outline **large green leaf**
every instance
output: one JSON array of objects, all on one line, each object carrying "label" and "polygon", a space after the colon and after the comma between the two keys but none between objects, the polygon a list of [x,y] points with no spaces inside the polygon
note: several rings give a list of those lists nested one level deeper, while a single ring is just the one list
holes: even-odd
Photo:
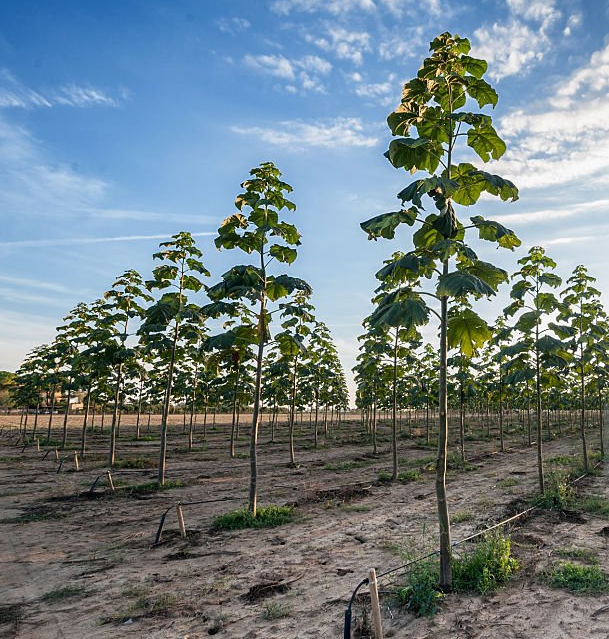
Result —
[{"label": "large green leaf", "polygon": [[459,187],[459,183],[446,177],[437,176],[433,176],[428,178],[415,180],[400,192],[397,197],[403,202],[410,201],[419,208],[423,208],[421,199],[423,195],[432,193],[441,194],[446,198],[450,198]]},{"label": "large green leaf", "polygon": [[472,264],[460,269],[477,277],[482,280],[487,284],[496,292],[500,284],[508,281],[509,277],[508,273],[504,270],[489,263],[481,260],[475,260]]},{"label": "large green leaf", "polygon": [[501,246],[512,250],[520,245],[521,241],[512,230],[495,221],[487,220],[480,216],[473,216],[470,219],[479,232],[480,239],[496,242]]},{"label": "large green leaf", "polygon": [[484,60],[471,57],[467,55],[462,55],[459,60],[463,67],[464,71],[470,74],[479,79],[486,73],[488,66],[487,62]]},{"label": "large green leaf", "polygon": [[505,153],[506,149],[505,143],[498,135],[494,128],[490,125],[483,125],[476,127],[472,127],[467,134],[467,143],[478,155],[485,163],[493,159],[498,160]]},{"label": "large green leaf", "polygon": [[498,101],[498,96],[496,92],[485,80],[475,77],[467,77],[466,79],[467,93],[475,100],[476,100],[480,108],[484,107],[487,104],[491,104],[494,108]]},{"label": "large green leaf", "polygon": [[411,208],[379,215],[361,223],[360,226],[364,231],[368,233],[368,239],[376,239],[380,237],[392,240],[395,235],[395,230],[398,225],[402,223],[412,226],[416,219],[418,212],[417,208],[411,207]]},{"label": "large green leaf", "polygon": [[456,271],[439,277],[436,292],[438,297],[446,296],[453,297],[465,297],[469,295],[474,295],[475,297],[486,296],[492,296],[494,293],[494,289],[481,279],[472,274]]},{"label": "large green leaf", "polygon": [[394,327],[415,328],[428,323],[430,311],[424,301],[417,297],[409,297],[388,303],[379,305],[372,314],[369,319],[371,325],[383,329],[387,327]]},{"label": "large green leaf", "polygon": [[459,204],[467,206],[471,205],[477,202],[482,192],[485,191],[493,195],[499,196],[504,201],[510,200],[514,201],[518,199],[518,190],[512,182],[498,176],[476,169],[471,163],[463,163],[451,167],[451,177],[460,185],[453,196],[454,201]]},{"label": "large green leaf", "polygon": [[425,138],[399,138],[391,141],[389,148],[385,155],[395,168],[404,168],[409,171],[414,172],[417,170],[426,170],[433,174],[437,168],[444,151],[442,145],[439,141],[429,140]]},{"label": "large green leaf", "polygon": [[490,339],[492,335],[491,331],[486,322],[470,309],[465,308],[457,314],[452,315],[448,318],[447,333],[447,338],[449,347],[454,348],[459,348],[462,354],[469,358],[473,357],[480,348]]},{"label": "large green leaf", "polygon": [[533,329],[537,324],[541,314],[537,311],[529,311],[522,314],[518,319],[515,325],[516,329],[524,333],[527,333]]},{"label": "large green leaf", "polygon": [[278,245],[272,245],[269,250],[269,254],[276,259],[281,262],[290,264],[294,262],[297,256],[297,252],[296,249],[284,246]]}]

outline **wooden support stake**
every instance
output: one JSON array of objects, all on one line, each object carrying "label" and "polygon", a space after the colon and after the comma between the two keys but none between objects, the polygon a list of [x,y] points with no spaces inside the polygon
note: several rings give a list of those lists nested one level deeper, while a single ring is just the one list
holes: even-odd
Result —
[{"label": "wooden support stake", "polygon": [[371,614],[375,636],[376,639],[383,639],[383,633],[380,606],[376,574],[375,568],[371,568],[369,572],[369,583],[371,602]]},{"label": "wooden support stake", "polygon": [[110,489],[110,491],[114,492],[115,489],[112,477],[110,470],[109,470],[107,471],[106,472],[108,485]]},{"label": "wooden support stake", "polygon": [[40,444],[38,438],[36,438],[36,443],[37,451],[40,452]]},{"label": "wooden support stake", "polygon": [[55,460],[58,461],[59,461],[59,454],[57,448],[55,448]]},{"label": "wooden support stake", "polygon": [[79,465],[77,452],[75,450],[74,452],[74,460],[75,470],[78,471],[79,469]]},{"label": "wooden support stake", "polygon": [[186,531],[183,514],[182,507],[180,503],[176,503],[176,509],[177,517],[180,529],[181,536],[182,538],[186,538]]}]

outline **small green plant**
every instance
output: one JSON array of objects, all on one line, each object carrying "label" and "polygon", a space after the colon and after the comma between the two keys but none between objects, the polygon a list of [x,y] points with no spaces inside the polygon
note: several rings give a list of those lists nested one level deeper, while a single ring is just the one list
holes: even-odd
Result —
[{"label": "small green plant", "polygon": [[230,512],[219,516],[214,520],[213,527],[214,530],[234,530],[248,528],[254,528],[273,527],[283,525],[291,522],[294,517],[294,509],[290,506],[279,506],[271,505],[264,508],[258,508],[256,516],[246,509],[242,509]]},{"label": "small green plant", "polygon": [[513,477],[507,477],[497,482],[497,486],[501,487],[502,488],[508,488],[513,487],[520,484],[520,482],[517,478]]},{"label": "small green plant", "polygon": [[142,457],[137,457],[135,458],[115,459],[114,467],[117,469],[138,469],[153,468],[157,466],[157,461],[154,459]]},{"label": "small green plant", "polygon": [[432,558],[413,565],[407,576],[407,585],[397,591],[396,596],[399,603],[406,606],[415,616],[430,616],[437,612],[444,596],[439,587],[439,567],[437,559]]},{"label": "small green plant", "polygon": [[451,520],[452,518],[452,523],[457,524],[465,522],[470,521],[474,518],[474,514],[470,512],[464,511],[460,511],[453,514]]},{"label": "small green plant", "polygon": [[419,470],[414,469],[407,471],[403,471],[398,474],[398,481],[404,483],[415,481],[419,481],[423,480],[423,475]]},{"label": "small green plant", "polygon": [[597,566],[584,566],[568,562],[563,562],[554,566],[548,577],[548,582],[551,587],[565,589],[574,594],[601,594],[609,591],[609,581],[606,574]]},{"label": "small green plant", "polygon": [[130,495],[137,494],[147,494],[159,491],[162,491],[173,488],[183,487],[186,485],[180,480],[174,480],[170,481],[166,481],[163,485],[157,482],[151,482],[129,486],[120,487],[119,490],[125,492]]},{"label": "small green plant", "polygon": [[48,603],[62,601],[66,599],[77,597],[83,597],[86,593],[84,587],[76,585],[70,585],[56,590],[52,590],[44,594],[41,598],[41,600]]},{"label": "small green plant", "polygon": [[456,591],[483,594],[490,592],[506,582],[518,568],[518,563],[511,553],[511,542],[509,538],[500,534],[489,534],[477,543],[473,551],[464,555],[453,562],[453,586]]},{"label": "small green plant", "polygon": [[566,476],[558,473],[551,473],[547,478],[545,485],[545,490],[543,494],[534,499],[533,504],[539,507],[548,509],[561,511],[566,509],[571,505],[573,497],[573,491],[569,484]]},{"label": "small green plant", "polygon": [[599,564],[597,553],[590,549],[584,548],[566,547],[564,548],[558,548],[554,554],[564,559],[575,559],[588,564]]},{"label": "small green plant", "polygon": [[609,517],[609,500],[601,495],[591,495],[583,498],[579,503],[579,505],[583,511],[602,517]]},{"label": "small green plant", "polygon": [[267,620],[274,620],[284,618],[290,616],[292,613],[292,607],[290,604],[275,602],[268,602],[264,604],[263,617]]},{"label": "small green plant", "polygon": [[364,467],[370,465],[372,462],[372,460],[354,460],[352,461],[348,461],[336,463],[327,463],[324,467],[325,470],[338,471],[346,471],[350,470]]}]

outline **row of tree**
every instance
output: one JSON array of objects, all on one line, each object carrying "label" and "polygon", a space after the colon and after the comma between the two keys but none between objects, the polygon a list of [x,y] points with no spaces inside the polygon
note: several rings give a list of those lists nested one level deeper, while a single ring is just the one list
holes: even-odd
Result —
[{"label": "row of tree", "polygon": [[[315,414],[314,431],[317,444],[320,411],[327,421],[327,410],[345,411],[349,399],[343,370],[327,326],[315,316],[310,287],[304,280],[284,274],[273,275],[273,263],[290,264],[296,259],[300,236],[295,226],[278,218],[283,208],[292,211],[296,208],[285,196],[292,188],[280,179],[280,171],[270,162],[253,169],[236,201],[237,212],[224,221],[214,242],[218,249],[238,249],[257,257],[257,263],[233,266],[216,285],[208,286],[202,280],[210,275],[202,261],[202,253],[191,234],[183,231],[162,244],[152,257],[159,262],[148,281],[131,269],[119,277],[101,299],[76,305],[58,329],[54,342],[32,349],[17,372],[13,389],[14,401],[23,408],[35,408],[35,429],[41,408],[49,412],[47,431],[48,440],[58,399],[63,403],[62,447],[67,444],[70,403],[76,391],[85,399],[80,448],[84,455],[90,414],[97,407],[112,409],[108,465],[114,466],[122,406],[130,405],[136,412],[136,437],[140,434],[141,411],[161,408],[158,483],[165,482],[168,416],[177,404],[189,415],[188,444],[191,449],[197,412],[229,407],[233,414],[230,453],[233,457],[240,409],[251,406],[250,462],[251,466],[250,508],[255,514],[257,497],[257,440],[262,406],[276,413],[281,408],[288,408],[290,461],[295,463],[294,430],[296,411],[306,406]],[[279,327],[271,333],[273,320]],[[207,299],[195,297],[205,292]]]}]

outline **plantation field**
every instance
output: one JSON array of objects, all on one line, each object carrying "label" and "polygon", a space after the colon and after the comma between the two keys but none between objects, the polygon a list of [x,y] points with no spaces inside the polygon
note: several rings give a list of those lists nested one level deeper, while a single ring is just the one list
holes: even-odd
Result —
[{"label": "plantation field", "polygon": [[[111,493],[105,477],[108,436],[97,428],[88,435],[88,453],[76,473],[71,449],[59,452],[64,464],[59,474],[53,447],[17,444],[18,415],[0,417],[0,637],[36,638],[167,637],[196,639],[213,635],[241,638],[341,637],[344,611],[353,590],[373,566],[381,573],[437,546],[434,476],[435,444],[425,445],[422,424],[410,434],[405,421],[400,436],[400,482],[386,482],[391,469],[390,423],[378,423],[379,452],[375,455],[358,419],[351,418],[321,434],[319,449],[314,449],[306,415],[296,429],[296,466],[290,465],[285,421],[278,424],[275,443],[270,443],[270,426],[264,421],[259,442],[259,505],[294,506],[294,521],[274,528],[217,531],[214,518],[246,505],[249,473],[247,426],[242,425],[235,460],[228,456],[230,416],[218,415],[203,444],[199,425],[193,450],[189,453],[180,415],[172,416],[168,436],[166,487],[161,491],[155,483],[159,441],[157,417],[149,435],[135,441],[133,417],[123,416]],[[609,571],[609,487],[602,466],[595,475],[579,481],[573,503],[565,512],[539,510],[512,529],[513,549],[521,567],[507,587],[484,597],[449,594],[435,618],[415,618],[394,600],[395,583],[409,583],[403,572],[379,581],[386,637],[543,637],[607,636],[609,594],[576,595],[552,586],[558,564],[565,561]],[[527,445],[525,432],[509,426],[504,454],[496,452],[497,440],[482,427],[467,437],[468,462],[452,454],[447,484],[455,541],[527,507],[537,490],[536,447]],[[573,470],[579,463],[580,439],[571,432],[545,443],[546,471]],[[355,602],[354,636],[366,636],[367,589]],[[70,417],[68,441],[78,450],[80,417]],[[181,539],[174,505],[182,501],[187,538]],[[161,516],[169,508],[159,545],[153,545]],[[590,431],[590,442],[596,451],[596,431]]]}]

